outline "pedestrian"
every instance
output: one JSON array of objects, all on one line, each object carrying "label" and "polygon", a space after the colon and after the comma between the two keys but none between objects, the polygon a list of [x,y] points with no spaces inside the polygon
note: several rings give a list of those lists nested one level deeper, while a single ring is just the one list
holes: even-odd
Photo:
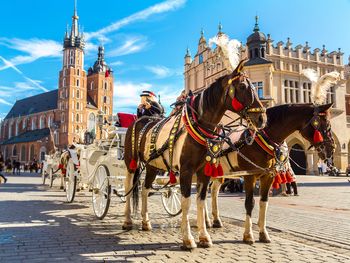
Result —
[{"label": "pedestrian", "polygon": [[7,181],[7,179],[2,173],[4,166],[4,159],[2,154],[0,151],[0,179],[1,177],[5,184]]},{"label": "pedestrian", "polygon": [[323,175],[323,166],[322,168],[323,164],[323,163],[321,159],[319,159],[317,165],[318,169],[318,173],[320,176]]}]

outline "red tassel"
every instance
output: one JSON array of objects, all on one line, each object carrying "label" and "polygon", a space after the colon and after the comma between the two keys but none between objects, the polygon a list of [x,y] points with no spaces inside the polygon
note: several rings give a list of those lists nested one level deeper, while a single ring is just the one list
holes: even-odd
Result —
[{"label": "red tassel", "polygon": [[64,168],[63,164],[60,163],[58,167],[58,169],[63,169]]},{"label": "red tassel", "polygon": [[172,171],[171,170],[169,174],[170,178],[170,183],[172,184],[176,184],[177,180],[174,172]]},{"label": "red tassel", "polygon": [[239,111],[243,110],[244,106],[235,98],[233,98],[232,101],[232,105],[233,109],[237,112],[241,112]]},{"label": "red tassel", "polygon": [[321,133],[319,132],[321,131],[315,130],[313,138],[314,142],[315,143],[319,143],[323,142],[323,137]]},{"label": "red tassel", "polygon": [[281,184],[282,180],[280,176],[280,173],[276,172],[276,173],[275,177],[274,182],[278,182],[276,183]]},{"label": "red tassel", "polygon": [[217,167],[218,175],[220,177],[224,175],[223,169],[221,165],[221,163],[219,163]]},{"label": "red tassel", "polygon": [[285,172],[281,172],[280,175],[282,185],[283,183],[284,185],[287,181],[285,174]]},{"label": "red tassel", "polygon": [[288,183],[290,183],[294,181],[293,177],[288,169],[286,172],[286,179]]},{"label": "red tassel", "polygon": [[274,189],[279,189],[280,188],[279,183],[275,182],[274,182],[272,186]]},{"label": "red tassel", "polygon": [[213,162],[211,169],[212,167],[212,172],[211,176],[215,178],[218,177],[218,171],[216,166]]},{"label": "red tassel", "polygon": [[129,165],[129,169],[134,171],[135,170],[137,169],[137,161],[136,163],[135,159],[132,159]]},{"label": "red tassel", "polygon": [[211,162],[207,162],[204,169],[204,172],[206,176],[211,176],[212,172],[212,167],[210,163]]}]

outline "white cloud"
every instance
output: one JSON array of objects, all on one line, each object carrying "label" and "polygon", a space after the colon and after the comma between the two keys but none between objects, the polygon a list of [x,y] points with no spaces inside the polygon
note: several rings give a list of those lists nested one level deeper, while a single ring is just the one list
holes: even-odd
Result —
[{"label": "white cloud", "polygon": [[144,20],[155,14],[159,14],[175,10],[183,6],[186,2],[186,0],[169,0],[156,4],[143,10],[133,14],[120,20],[113,23],[108,26],[101,29],[95,32],[86,33],[86,39],[88,40],[92,38],[98,38],[107,34],[118,30],[123,27],[127,25],[135,22]]},{"label": "white cloud", "polygon": [[170,69],[164,66],[156,65],[158,66],[146,66],[146,69],[153,73],[159,78],[164,78],[168,77],[172,75],[172,73]]},{"label": "white cloud", "polygon": [[[11,64],[15,66],[23,64],[30,63],[40,58],[45,57],[60,57],[62,50],[62,45],[57,42],[52,40],[42,39],[35,38],[27,40],[15,38],[11,39],[7,38],[0,38],[0,45],[3,45],[11,49],[17,50],[26,53],[26,55],[20,55],[16,56],[9,60],[8,60]],[[0,67],[0,71],[11,67],[9,64],[4,63],[4,67]]]},{"label": "white cloud", "polygon": [[119,66],[124,65],[124,62],[122,61],[117,61],[109,63],[110,66]]},{"label": "white cloud", "polygon": [[1,98],[0,99],[0,103],[3,104],[7,105],[12,106],[12,103],[9,102]]},{"label": "white cloud", "polygon": [[107,55],[109,57],[114,57],[121,56],[138,52],[145,48],[148,43],[147,40],[147,38],[138,36],[137,37],[133,36],[129,36],[121,46],[115,49],[108,52]]}]

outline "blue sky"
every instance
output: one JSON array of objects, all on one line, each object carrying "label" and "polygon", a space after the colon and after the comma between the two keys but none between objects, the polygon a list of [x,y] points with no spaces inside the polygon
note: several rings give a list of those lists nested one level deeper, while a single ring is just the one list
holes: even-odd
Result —
[{"label": "blue sky", "polygon": [[[289,36],[294,46],[308,42],[312,49],[326,45],[326,49],[330,51],[336,50],[340,47],[344,53],[344,63],[348,62],[347,58],[350,53],[349,15],[350,0],[327,1],[329,0],[308,1],[302,0],[287,1],[269,0],[262,1],[204,0],[106,0],[97,2],[92,0],[78,0],[78,8],[79,22],[88,37],[86,52],[85,69],[92,65],[97,56],[97,46],[102,43],[105,47],[107,63],[114,69],[115,82],[114,111],[134,112],[139,99],[138,94],[142,89],[149,89],[161,94],[163,105],[169,106],[183,87],[183,68],[185,51],[188,45],[193,56],[196,52],[201,29],[203,27],[207,40],[217,33],[217,24],[221,21],[224,33],[245,43],[254,26],[254,15],[259,14],[260,30],[266,34],[270,33],[275,44],[279,41],[285,41]],[[57,88],[58,73],[62,65],[62,42],[67,23],[71,24],[74,0],[35,0],[31,1],[13,0],[3,1],[0,23],[0,118],[4,117],[16,100]]]}]

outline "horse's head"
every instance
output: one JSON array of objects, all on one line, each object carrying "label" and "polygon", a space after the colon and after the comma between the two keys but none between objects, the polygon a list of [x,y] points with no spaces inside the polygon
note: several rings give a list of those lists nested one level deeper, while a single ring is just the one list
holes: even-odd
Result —
[{"label": "horse's head", "polygon": [[228,110],[235,112],[243,118],[247,120],[248,125],[254,128],[260,129],[265,127],[267,118],[265,109],[259,99],[254,87],[247,76],[242,70],[245,62],[246,61],[242,60],[233,72],[223,79],[224,82],[223,85],[226,89],[225,104]]},{"label": "horse's head", "polygon": [[333,103],[324,105],[317,106],[313,106],[313,115],[304,123],[302,128],[300,131],[301,135],[310,142],[312,146],[314,146],[318,153],[319,158],[323,160],[327,160],[328,164],[331,165],[332,163],[333,155],[335,151],[335,144],[332,133],[331,129],[331,125],[329,119],[329,114],[330,116],[329,110]]}]

